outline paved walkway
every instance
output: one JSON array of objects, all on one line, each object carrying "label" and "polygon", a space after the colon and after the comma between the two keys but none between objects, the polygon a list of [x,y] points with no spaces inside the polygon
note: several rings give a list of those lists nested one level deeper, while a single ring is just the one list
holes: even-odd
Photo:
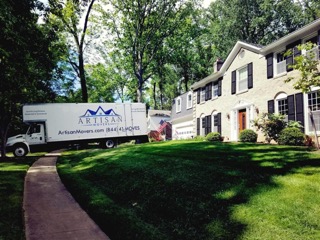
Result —
[{"label": "paved walkway", "polygon": [[64,186],[61,181],[57,173],[56,164],[58,152],[54,152],[39,159],[31,166],[26,175],[24,189],[24,200],[23,205],[26,236],[27,240],[82,240],[105,240],[109,239],[78,204]]}]

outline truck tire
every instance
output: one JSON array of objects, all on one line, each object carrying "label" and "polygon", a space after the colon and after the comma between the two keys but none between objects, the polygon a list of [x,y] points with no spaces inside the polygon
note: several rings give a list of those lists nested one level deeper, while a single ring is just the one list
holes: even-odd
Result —
[{"label": "truck tire", "polygon": [[23,157],[27,155],[28,153],[28,149],[26,145],[22,144],[16,144],[18,145],[14,145],[13,149],[13,153],[15,157]]},{"label": "truck tire", "polygon": [[105,148],[109,149],[110,148],[114,148],[115,147],[115,143],[114,140],[110,139],[107,139],[105,142]]}]

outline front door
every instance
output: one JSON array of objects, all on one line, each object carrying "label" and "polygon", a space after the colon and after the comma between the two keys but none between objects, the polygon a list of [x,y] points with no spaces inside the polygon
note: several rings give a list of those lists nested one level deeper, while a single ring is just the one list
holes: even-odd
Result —
[{"label": "front door", "polygon": [[240,132],[245,129],[246,129],[246,109],[241,109],[243,110],[239,110],[238,113],[238,126],[239,132]]}]

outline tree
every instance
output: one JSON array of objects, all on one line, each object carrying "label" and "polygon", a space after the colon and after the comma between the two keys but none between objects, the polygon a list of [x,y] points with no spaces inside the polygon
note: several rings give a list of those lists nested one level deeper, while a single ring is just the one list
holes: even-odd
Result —
[{"label": "tree", "polygon": [[301,27],[311,21],[304,13],[303,8],[298,1],[290,0],[217,0],[212,3],[208,9],[209,31],[212,32],[208,35],[211,39],[213,46],[214,55],[225,59],[237,40],[245,41],[250,43],[266,45],[281,37]]},{"label": "tree", "polygon": [[110,0],[112,7],[104,16],[104,24],[111,28],[112,32],[117,33],[113,40],[116,48],[123,49],[130,58],[130,62],[131,68],[137,80],[136,88],[137,90],[137,101],[141,102],[143,98],[142,93],[145,84],[150,78],[154,74],[152,66],[153,61],[160,48],[168,37],[173,35],[180,24],[182,20],[190,9],[187,6],[188,0],[170,0],[166,1],[158,0],[124,0],[120,1]]},{"label": "tree", "polygon": [[21,114],[21,105],[27,102],[51,101],[55,96],[51,87],[53,70],[59,57],[59,51],[54,51],[54,44],[56,39],[56,35],[54,31],[50,26],[37,24],[38,18],[37,12],[43,10],[43,6],[40,2],[33,0],[28,0],[14,1],[4,0],[0,2],[0,24],[2,32],[0,36],[0,120],[1,146],[1,156],[6,157],[5,149],[7,136],[11,125]]},{"label": "tree", "polygon": [[[64,1],[54,0],[49,0],[50,11],[53,16],[50,17],[50,20],[57,23],[60,27],[60,31],[64,31],[72,37],[74,45],[69,45],[69,50],[71,54],[68,60],[76,74],[80,80],[80,82],[82,93],[82,102],[88,102],[88,95],[86,75],[85,71],[84,62],[85,38],[88,34],[88,29],[89,17],[94,4],[96,0],[68,0]],[[76,53],[76,58],[73,58],[74,55],[71,53]],[[83,18],[83,25],[81,26],[81,21]]]}]

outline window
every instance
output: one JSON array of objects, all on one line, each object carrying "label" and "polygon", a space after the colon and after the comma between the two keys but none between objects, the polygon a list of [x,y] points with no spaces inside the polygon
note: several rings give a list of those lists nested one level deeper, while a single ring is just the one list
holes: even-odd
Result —
[{"label": "window", "polygon": [[177,114],[179,112],[181,112],[181,99],[179,96],[176,101],[176,110]]},{"label": "window", "polygon": [[206,93],[206,89],[207,88],[203,87],[201,89],[201,102],[204,102],[205,100]]},{"label": "window", "polygon": [[238,92],[240,92],[244,91],[248,89],[248,76],[247,67],[245,67],[241,69],[238,72],[239,77],[238,86]]},{"label": "window", "polygon": [[284,55],[284,51],[277,53],[277,59],[276,70],[276,74],[280,74],[286,72],[286,60]]},{"label": "window", "polygon": [[[253,88],[253,64],[252,62],[241,68],[237,70],[232,71],[231,76],[231,94],[240,93],[252,88]],[[221,95],[221,90],[219,91],[220,95]]]},{"label": "window", "polygon": [[288,113],[288,100],[286,99],[282,99],[278,100],[278,113],[283,115],[287,115]]},{"label": "window", "polygon": [[[311,109],[315,126],[318,131],[319,131],[320,127],[320,96],[316,90],[315,92],[308,93],[308,107]],[[311,122],[310,117],[309,120],[309,130],[310,132],[313,131],[312,123]]]},{"label": "window", "polygon": [[187,96],[187,109],[192,108],[192,94],[190,91]]},{"label": "window", "polygon": [[218,96],[219,93],[218,82],[215,82],[213,85],[213,98],[219,97]]},{"label": "window", "polygon": [[285,115],[285,120],[288,121],[288,115],[289,111],[288,102],[287,94],[283,93],[281,93],[276,97],[275,102],[276,106],[276,113],[280,114]]}]

